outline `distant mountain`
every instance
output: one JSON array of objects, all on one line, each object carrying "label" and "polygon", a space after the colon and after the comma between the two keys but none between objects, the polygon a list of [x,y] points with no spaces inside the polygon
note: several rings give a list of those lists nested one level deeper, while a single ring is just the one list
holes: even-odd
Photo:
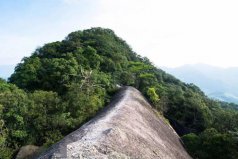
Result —
[{"label": "distant mountain", "polygon": [[16,66],[12,65],[0,65],[0,78],[6,79],[10,77],[10,76],[14,71],[14,67]]},{"label": "distant mountain", "polygon": [[238,103],[238,67],[228,68],[221,68],[208,65],[204,64],[197,64],[193,65],[185,65],[180,67],[174,68],[163,68],[164,70],[178,78],[187,83],[193,83],[201,88],[209,97],[228,102]]},{"label": "distant mountain", "polygon": [[[196,86],[182,82],[176,78],[160,69],[156,68],[146,57],[142,57],[134,52],[126,42],[120,38],[111,29],[95,28],[72,32],[64,40],[48,43],[32,52],[31,56],[23,59],[9,79],[9,83],[0,79],[0,123],[4,123],[1,133],[0,158],[13,158],[21,146],[22,151],[32,145],[47,147],[65,137],[56,147],[46,152],[54,151],[56,155],[48,158],[54,158],[62,154],[73,155],[69,158],[96,158],[119,158],[114,155],[122,154],[121,158],[162,158],[181,158],[179,144],[178,136],[165,128],[171,125],[180,137],[191,156],[195,158],[238,159],[237,149],[238,111],[232,108],[236,105],[214,101],[206,97]],[[118,85],[135,87],[142,92],[146,100],[130,91],[124,97],[113,100],[113,95],[118,89]],[[112,98],[112,103],[121,102],[116,106],[109,105],[110,109],[106,109],[109,114],[105,114],[103,108]],[[99,122],[94,120],[90,121],[99,111],[104,113],[96,117]],[[147,99],[151,104],[152,108],[140,106],[146,104]],[[165,124],[160,120],[163,115],[168,119]],[[102,141],[102,145],[92,145],[98,141]],[[68,134],[75,130],[80,133],[71,133],[67,138]],[[96,155],[87,155],[88,151]],[[88,123],[80,128],[79,127],[87,122]],[[218,88],[215,84],[213,88]],[[111,118],[116,120],[107,120]]]}]

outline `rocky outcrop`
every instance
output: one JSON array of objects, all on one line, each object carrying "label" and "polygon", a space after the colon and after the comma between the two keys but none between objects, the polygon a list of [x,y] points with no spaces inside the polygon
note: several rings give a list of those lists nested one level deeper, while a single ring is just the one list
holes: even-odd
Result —
[{"label": "rocky outcrop", "polygon": [[37,146],[31,145],[28,145],[21,147],[15,158],[16,159],[30,159],[35,158],[33,157],[40,153],[41,148]]},{"label": "rocky outcrop", "polygon": [[115,96],[110,105],[105,108],[101,113],[77,130],[67,136],[38,157],[39,159],[58,158],[66,158],[104,159],[110,158],[139,159],[189,159],[191,158],[185,150],[182,145],[179,137],[170,125],[161,117],[155,112],[139,91],[131,87],[126,87],[121,89]]}]

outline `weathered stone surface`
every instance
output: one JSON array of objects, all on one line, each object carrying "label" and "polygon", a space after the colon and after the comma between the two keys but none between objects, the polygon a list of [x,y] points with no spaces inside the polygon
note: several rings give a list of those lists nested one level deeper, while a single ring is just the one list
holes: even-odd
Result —
[{"label": "weathered stone surface", "polygon": [[39,159],[58,158],[67,158],[71,159],[75,158],[84,159],[150,159],[188,159],[192,158],[187,153],[180,142],[180,138],[169,124],[165,122],[163,118],[156,115],[152,108],[144,98],[139,91],[131,87],[125,87],[116,95],[109,106],[104,109],[100,114],[77,130],[67,136],[62,140],[50,148],[39,157]]},{"label": "weathered stone surface", "polygon": [[16,159],[30,159],[34,157],[40,150],[40,147],[32,145],[27,145],[22,147],[21,147],[16,157]]}]

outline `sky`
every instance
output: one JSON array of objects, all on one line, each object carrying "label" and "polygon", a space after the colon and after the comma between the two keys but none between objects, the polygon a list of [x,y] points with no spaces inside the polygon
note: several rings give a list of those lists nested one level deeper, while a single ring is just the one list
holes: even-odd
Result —
[{"label": "sky", "polygon": [[186,64],[190,64],[203,63],[215,66],[224,67],[238,67],[237,57],[238,53],[238,1],[234,0],[150,0],[6,0],[8,1],[0,0],[0,66],[7,65],[14,66],[21,61],[24,56],[30,56],[36,48],[42,46],[46,43],[50,42],[63,40],[70,32],[86,29],[93,27],[101,27],[113,29],[116,34],[126,41],[138,54],[148,57],[156,66],[177,67]]}]

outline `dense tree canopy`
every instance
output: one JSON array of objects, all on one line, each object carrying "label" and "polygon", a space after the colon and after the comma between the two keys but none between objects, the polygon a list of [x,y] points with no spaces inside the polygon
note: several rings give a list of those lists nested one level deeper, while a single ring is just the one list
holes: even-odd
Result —
[{"label": "dense tree canopy", "polygon": [[116,36],[111,29],[94,28],[86,30],[74,32],[68,35],[64,40],[47,44],[39,48],[29,57],[23,58],[22,62],[18,64],[8,83],[0,79],[0,158],[11,158],[20,147],[27,144],[33,144],[46,147],[59,140],[64,136],[77,128],[93,116],[109,102],[110,98],[118,88],[117,85],[127,86],[128,85],[138,88],[148,99],[154,107],[168,118],[171,124],[182,138],[190,154],[196,158],[217,158],[221,157],[230,158],[238,158],[237,150],[238,146],[237,136],[238,132],[238,112],[236,106],[231,104],[218,102],[207,98],[199,88],[192,84],[185,84],[172,76],[157,68],[146,58],[141,57],[134,52],[123,40]]}]

